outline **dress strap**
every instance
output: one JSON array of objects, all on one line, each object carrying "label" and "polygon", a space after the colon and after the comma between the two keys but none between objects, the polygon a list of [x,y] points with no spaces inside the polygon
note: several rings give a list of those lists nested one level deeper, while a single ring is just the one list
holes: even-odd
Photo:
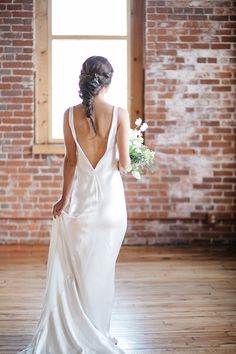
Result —
[{"label": "dress strap", "polygon": [[116,106],[113,108],[115,109],[114,116],[115,121],[114,122],[114,137],[116,138],[118,123],[118,107]]},{"label": "dress strap", "polygon": [[73,110],[73,106],[69,108],[69,124],[72,134],[73,137],[76,143],[76,137],[74,125],[74,119]]},{"label": "dress strap", "polygon": [[116,137],[117,127],[117,113],[118,109],[115,105],[113,108],[112,122],[110,123],[112,124],[111,129],[109,133],[108,141],[108,145],[113,145],[114,141]]}]

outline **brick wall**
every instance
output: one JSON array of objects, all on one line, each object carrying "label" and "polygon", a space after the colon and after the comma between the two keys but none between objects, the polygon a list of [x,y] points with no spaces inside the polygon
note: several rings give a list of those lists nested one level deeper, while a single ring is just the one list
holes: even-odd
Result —
[{"label": "brick wall", "polygon": [[[128,228],[125,243],[134,244],[209,242],[220,243],[227,243],[235,240],[235,128],[236,55],[235,40],[236,17],[235,13],[236,1],[205,0],[168,0],[152,1],[146,0],[145,57],[145,117],[150,129],[146,132],[146,143],[157,149],[157,170],[152,174],[148,174],[139,182],[129,177],[124,179],[129,217]],[[0,105],[1,125],[0,133],[1,145],[0,194],[1,210],[0,219],[1,225],[0,242],[48,242],[50,233],[52,205],[60,195],[62,180],[62,157],[56,156],[32,155],[32,145],[34,141],[34,68],[33,15],[32,0],[1,0],[0,7],[0,76],[1,101]],[[216,215],[217,223],[213,226],[207,223],[208,213]]]}]

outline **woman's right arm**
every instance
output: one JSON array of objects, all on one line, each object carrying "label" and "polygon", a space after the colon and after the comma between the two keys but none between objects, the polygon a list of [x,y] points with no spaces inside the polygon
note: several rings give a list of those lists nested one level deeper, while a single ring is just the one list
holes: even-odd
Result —
[{"label": "woman's right arm", "polygon": [[128,111],[125,110],[121,108],[119,108],[118,113],[118,119],[117,140],[117,144],[119,153],[119,157],[118,166],[120,171],[122,172],[129,167],[131,160],[130,162],[129,149],[129,140],[130,122],[129,115]]}]

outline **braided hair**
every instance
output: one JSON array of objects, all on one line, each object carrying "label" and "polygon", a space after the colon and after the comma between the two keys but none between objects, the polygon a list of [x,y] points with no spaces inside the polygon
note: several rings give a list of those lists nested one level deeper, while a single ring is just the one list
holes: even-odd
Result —
[{"label": "braided hair", "polygon": [[113,73],[113,68],[107,59],[101,56],[91,56],[83,63],[81,71],[79,78],[79,95],[85,108],[86,118],[90,119],[93,129],[96,135],[96,128],[94,122],[92,118],[93,114],[93,106],[95,98],[99,93],[102,88],[108,86],[111,82],[112,77]]}]

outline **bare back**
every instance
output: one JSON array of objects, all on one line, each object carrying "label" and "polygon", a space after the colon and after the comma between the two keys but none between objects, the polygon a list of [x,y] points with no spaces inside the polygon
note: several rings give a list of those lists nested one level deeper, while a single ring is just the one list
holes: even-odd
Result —
[{"label": "bare back", "polygon": [[94,107],[94,121],[96,129],[96,136],[93,130],[92,126],[88,118],[86,117],[83,105],[81,104],[74,107],[74,124],[77,141],[84,153],[87,157],[93,167],[95,167],[106,151],[108,139],[112,121],[113,111],[114,107],[107,103],[102,102]]}]

